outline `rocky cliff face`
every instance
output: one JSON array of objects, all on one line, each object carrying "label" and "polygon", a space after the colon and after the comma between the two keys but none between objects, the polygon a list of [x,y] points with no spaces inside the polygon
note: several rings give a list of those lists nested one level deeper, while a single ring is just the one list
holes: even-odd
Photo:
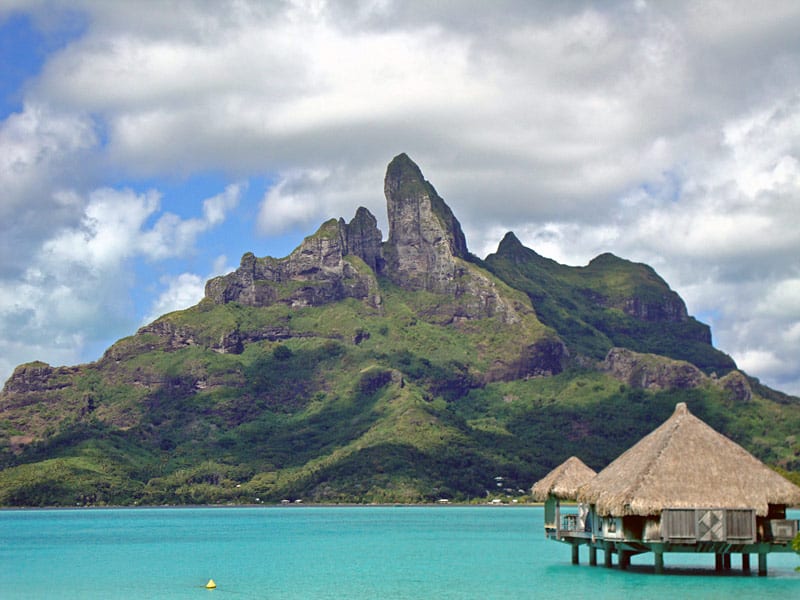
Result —
[{"label": "rocky cliff face", "polygon": [[659,355],[639,353],[623,348],[612,348],[600,366],[604,370],[617,379],[633,387],[655,391],[669,389],[689,389],[704,386],[712,386],[722,389],[730,400],[736,402],[749,402],[752,398],[752,389],[745,375],[736,369],[719,379],[715,375],[707,376],[695,366],[684,361],[670,359]]},{"label": "rocky cliff face", "polygon": [[6,382],[2,390],[4,394],[23,394],[33,392],[44,392],[56,390],[68,386],[70,382],[69,377],[78,371],[81,367],[53,367],[43,362],[37,361],[20,365],[15,369],[12,375]]},{"label": "rocky cliff face", "polygon": [[317,306],[349,298],[363,300],[375,306],[381,303],[375,273],[382,265],[380,244],[382,236],[374,216],[362,206],[348,225],[343,219],[327,221],[286,258],[276,259],[271,257],[257,258],[251,253],[246,253],[242,258],[239,269],[230,274],[212,279],[206,285],[205,297],[217,304],[236,302],[249,306],[268,306],[279,302],[295,306]]},{"label": "rocky cliff face", "polygon": [[753,392],[750,384],[746,376],[738,370],[736,370],[729,373],[717,381],[717,385],[726,391],[729,398],[735,401],[745,403],[752,400]]},{"label": "rocky cliff face", "polygon": [[382,244],[382,232],[378,229],[376,219],[365,207],[359,207],[352,221],[345,226],[343,220],[340,219],[340,227],[344,233],[345,255],[349,254],[360,257],[376,274],[383,269]]},{"label": "rocky cliff face", "polygon": [[674,360],[656,355],[638,353],[622,348],[611,348],[603,363],[602,368],[616,378],[635,388],[654,390],[667,389],[686,389],[698,387],[705,379],[704,374],[696,367],[688,362]]},{"label": "rocky cliff face", "polygon": [[[453,300],[437,306],[438,316],[445,321],[497,317],[506,322],[519,322],[527,315],[534,316],[529,300],[472,263],[461,226],[449,207],[425,178],[417,165],[406,154],[400,154],[391,161],[387,169],[384,185],[389,225],[389,236],[383,247],[384,264],[382,273],[399,286],[410,291],[425,291],[448,296]],[[559,348],[561,355],[566,353],[565,348]]]},{"label": "rocky cliff face", "polygon": [[464,274],[465,268],[459,259],[467,259],[468,253],[465,238],[458,221],[430,183],[425,180],[418,166],[405,153],[393,158],[387,169],[384,186],[389,224],[389,236],[385,246],[386,270],[389,277],[404,288],[445,293],[451,293],[456,287],[456,280]]},{"label": "rocky cliff face", "polygon": [[375,218],[366,208],[360,207],[349,224],[342,219],[329,221],[284,259],[258,258],[251,253],[244,254],[239,268],[235,272],[210,280],[206,286],[206,299],[218,304],[236,302],[249,306],[268,306],[279,302],[294,306],[318,306],[348,298],[356,298],[377,307],[381,302],[376,275],[386,276],[401,288],[411,291],[425,291],[449,296],[430,310],[427,316],[438,322],[448,323],[462,319],[498,317],[505,322],[518,322],[525,315],[534,315],[527,299],[470,262],[465,238],[458,221],[451,210],[407,155],[401,153],[388,166],[385,179],[385,191],[389,224],[389,239],[384,243]]}]

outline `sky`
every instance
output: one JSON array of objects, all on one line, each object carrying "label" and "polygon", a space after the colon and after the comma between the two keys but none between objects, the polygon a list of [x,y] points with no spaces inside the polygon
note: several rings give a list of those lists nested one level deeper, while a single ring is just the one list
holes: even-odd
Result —
[{"label": "sky", "polygon": [[785,392],[800,395],[800,35],[800,2],[788,1],[563,1],[221,0],[0,0],[0,381],[20,363],[36,360],[65,366],[97,360],[108,346],[164,313],[198,303],[207,279],[234,269],[245,252],[282,258],[330,217],[351,219],[359,205],[369,208],[387,238],[383,175],[392,156],[408,152],[460,220],[472,253],[484,258],[509,230],[537,253],[571,265],[583,265],[603,251],[650,265],[685,299],[690,313],[711,326],[715,346],[730,354],[744,371]]}]

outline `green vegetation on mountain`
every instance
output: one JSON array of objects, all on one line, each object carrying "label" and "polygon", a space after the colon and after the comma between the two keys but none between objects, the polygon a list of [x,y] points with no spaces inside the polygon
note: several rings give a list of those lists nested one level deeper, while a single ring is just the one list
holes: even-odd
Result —
[{"label": "green vegetation on mountain", "polygon": [[736,367],[731,358],[713,347],[709,327],[688,316],[682,300],[649,266],[630,262],[610,254],[604,254],[594,259],[585,267],[569,267],[543,257],[522,245],[513,234],[507,234],[496,253],[486,258],[485,265],[496,275],[514,287],[524,291],[529,295],[541,320],[555,329],[571,348],[592,358],[601,359],[611,347],[624,347],[640,352],[654,353],[691,362],[705,371],[724,374]]},{"label": "green vegetation on mountain", "polygon": [[384,243],[374,217],[361,208],[351,222],[330,220],[285,259],[244,257],[237,271],[207,283],[205,298],[194,307],[165,315],[115,344],[94,364],[55,368],[40,362],[19,366],[0,394],[0,506],[281,502],[429,502],[443,498],[466,501],[505,496],[524,498],[533,481],[572,454],[579,454],[593,468],[600,469],[671,414],[677,401],[687,402],[695,414],[792,478],[800,471],[800,400],[769,389],[735,370],[733,360],[712,347],[708,328],[687,315],[683,302],[651,268],[604,254],[582,268],[561,266],[525,248],[510,234],[485,262],[469,256],[457,219],[407,156],[401,155],[390,166],[385,184],[391,233]]}]

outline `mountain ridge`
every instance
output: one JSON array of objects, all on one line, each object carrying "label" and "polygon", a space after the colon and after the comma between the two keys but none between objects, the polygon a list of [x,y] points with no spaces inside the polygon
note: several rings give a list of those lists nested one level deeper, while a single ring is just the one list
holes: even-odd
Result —
[{"label": "mountain ridge", "polygon": [[[733,360],[712,346],[710,328],[688,315],[683,301],[651,267],[603,253],[584,267],[563,266],[528,249],[510,232],[484,261],[472,255],[455,214],[405,153],[390,161],[384,182],[389,228],[385,241],[370,211],[360,206],[351,221],[329,219],[284,259],[244,254],[236,271],[207,281],[204,299],[194,307],[162,316],[112,345],[98,362],[59,368],[38,362],[18,366],[0,394],[0,505],[175,503],[276,501],[288,496],[317,502],[422,501],[484,497],[502,476],[501,493],[513,496],[581,445],[589,463],[599,468],[654,421],[665,418],[677,399],[770,462],[790,471],[800,467],[798,442],[789,441],[800,422],[800,400],[773,391],[736,370]],[[757,424],[778,418],[774,428],[762,431]]]}]

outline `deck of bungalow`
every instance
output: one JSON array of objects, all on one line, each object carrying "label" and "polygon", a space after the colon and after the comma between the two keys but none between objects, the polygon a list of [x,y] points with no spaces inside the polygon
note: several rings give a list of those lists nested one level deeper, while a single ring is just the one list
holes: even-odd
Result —
[{"label": "deck of bungalow", "polygon": [[561,514],[560,503],[555,499],[545,503],[545,531],[547,538],[571,545],[572,551],[572,564],[579,564],[579,546],[588,546],[589,565],[598,565],[598,550],[602,551],[604,567],[613,567],[615,555],[619,569],[627,569],[632,556],[652,552],[654,557],[654,569],[657,574],[664,573],[664,553],[706,553],[715,555],[715,571],[722,572],[732,570],[732,555],[741,555],[741,570],[746,573],[751,571],[751,555],[757,556],[759,576],[766,576],[768,567],[767,555],[773,552],[793,552],[792,541],[798,532],[798,520],[786,519],[785,510],[778,507],[769,518],[757,517],[754,510],[736,509],[664,509],[660,518],[624,517],[599,517],[590,510],[583,515],[574,513]]}]

